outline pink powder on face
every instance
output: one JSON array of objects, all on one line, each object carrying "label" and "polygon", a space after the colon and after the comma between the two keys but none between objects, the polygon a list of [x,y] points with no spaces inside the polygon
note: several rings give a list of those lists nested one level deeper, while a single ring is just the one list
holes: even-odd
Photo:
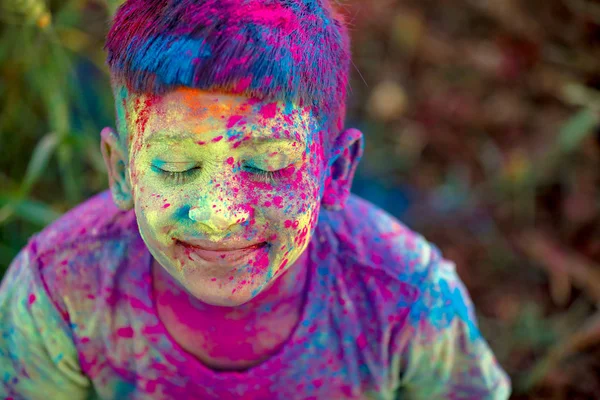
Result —
[{"label": "pink powder on face", "polygon": [[264,105],[260,108],[259,114],[265,119],[271,119],[275,117],[276,116],[278,107],[276,102],[275,102]]},{"label": "pink powder on face", "polygon": [[243,116],[239,115],[234,115],[229,118],[226,127],[227,129],[231,129],[233,127],[244,118]]},{"label": "pink powder on face", "polygon": [[223,138],[223,136],[218,136],[213,139],[211,141],[216,143],[217,142],[221,141]]},{"label": "pink powder on face", "polygon": [[240,146],[243,142],[250,140],[252,138],[249,136],[247,136],[242,139],[236,142],[232,147],[234,149],[235,149]]},{"label": "pink powder on face", "polygon": [[287,264],[289,260],[288,259],[284,259],[278,269],[277,269],[278,271],[284,268]]},{"label": "pink powder on face", "polygon": [[165,209],[171,206],[170,205],[168,202],[167,204],[163,205],[163,209]]},{"label": "pink powder on face", "polygon": [[28,304],[31,305],[36,301],[36,297],[35,294],[30,294],[28,301]]},{"label": "pink powder on face", "polygon": [[227,160],[227,162],[229,165],[233,165],[234,161],[234,158],[233,157],[229,157]]},{"label": "pink powder on face", "polygon": [[283,203],[283,198],[281,196],[277,196],[273,198],[273,200],[274,204],[279,208],[283,208],[282,201]]},{"label": "pink powder on face", "polygon": [[150,111],[152,106],[157,103],[159,97],[155,95],[148,94],[146,99],[144,100],[144,104],[142,105],[139,98],[136,98],[134,107],[138,115],[135,124],[140,132],[144,132],[145,128],[150,116]]}]

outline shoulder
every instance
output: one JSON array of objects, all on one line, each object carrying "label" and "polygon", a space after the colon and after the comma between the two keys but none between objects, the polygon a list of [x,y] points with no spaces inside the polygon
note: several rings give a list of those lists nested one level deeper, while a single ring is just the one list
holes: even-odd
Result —
[{"label": "shoulder", "polygon": [[390,283],[395,281],[415,288],[420,287],[430,273],[430,269],[441,259],[440,251],[421,235],[413,231],[390,214],[366,200],[352,194],[344,210],[334,212],[326,211],[323,220],[332,230],[338,244],[338,251],[345,264],[361,269],[364,274],[378,275]]},{"label": "shoulder", "polygon": [[115,274],[115,270],[123,264],[122,260],[126,259],[129,246],[139,235],[133,210],[121,211],[113,203],[109,192],[105,191],[89,199],[68,212],[30,239],[26,249],[30,256],[30,266],[40,278],[50,297],[64,317],[74,308],[80,309],[88,303]]},{"label": "shoulder", "polygon": [[133,212],[120,210],[114,205],[109,191],[104,191],[92,197],[66,213],[32,238],[35,246],[36,253],[41,254],[55,252],[63,248],[108,237],[121,235],[131,230],[131,221],[135,222]]}]

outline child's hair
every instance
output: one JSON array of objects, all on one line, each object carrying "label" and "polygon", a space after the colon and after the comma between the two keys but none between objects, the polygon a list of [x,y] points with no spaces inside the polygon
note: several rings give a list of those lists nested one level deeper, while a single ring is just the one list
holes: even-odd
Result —
[{"label": "child's hair", "polygon": [[336,133],[343,128],[350,56],[348,32],[341,14],[326,0],[128,0],[118,9],[107,37],[105,48],[113,82],[119,82],[135,92],[159,94],[180,86],[209,90],[216,90],[266,99],[294,101],[303,106],[310,106],[319,120],[331,132]]}]

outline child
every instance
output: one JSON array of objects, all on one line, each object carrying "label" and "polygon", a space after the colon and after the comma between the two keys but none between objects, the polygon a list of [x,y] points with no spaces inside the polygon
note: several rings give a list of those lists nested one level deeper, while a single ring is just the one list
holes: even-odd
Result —
[{"label": "child", "polygon": [[343,127],[349,57],[349,38],[341,16],[326,0],[129,0],[118,10],[106,42],[117,111],[117,132],[104,128],[101,148],[109,173],[110,190],[83,203],[31,239],[11,265],[0,290],[0,393],[7,399],[504,399],[509,396],[509,381],[478,330],[471,301],[452,264],[442,258],[437,249],[384,212],[348,192],[363,149],[362,133]]}]

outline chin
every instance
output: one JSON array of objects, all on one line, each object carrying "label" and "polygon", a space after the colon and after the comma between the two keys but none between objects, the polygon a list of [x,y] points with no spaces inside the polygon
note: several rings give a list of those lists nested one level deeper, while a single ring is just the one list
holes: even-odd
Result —
[{"label": "chin", "polygon": [[242,286],[234,283],[222,285],[215,285],[215,282],[189,282],[181,282],[186,290],[194,297],[204,303],[215,306],[228,307],[234,307],[242,305],[253,299],[259,292],[253,294],[257,285],[246,285]]}]

